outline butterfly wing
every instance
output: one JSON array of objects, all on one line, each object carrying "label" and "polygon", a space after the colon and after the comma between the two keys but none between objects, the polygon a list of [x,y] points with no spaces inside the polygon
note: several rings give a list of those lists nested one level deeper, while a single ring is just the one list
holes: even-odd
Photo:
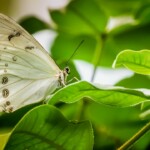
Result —
[{"label": "butterfly wing", "polygon": [[19,25],[14,21],[8,17],[0,13],[0,82],[1,80],[0,87],[0,111],[10,112],[15,110],[28,104],[40,101],[45,98],[45,97],[56,89],[59,83],[57,74],[59,74],[60,70],[57,66],[53,60],[49,55],[35,39],[26,31]]}]

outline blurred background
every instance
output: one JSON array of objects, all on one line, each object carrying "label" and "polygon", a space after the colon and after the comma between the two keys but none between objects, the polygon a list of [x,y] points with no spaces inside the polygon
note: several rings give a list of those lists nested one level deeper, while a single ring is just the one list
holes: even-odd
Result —
[{"label": "blurred background", "polygon": [[[75,0],[70,2],[69,0],[27,0],[23,1],[19,0],[1,0],[0,12],[11,17],[19,23],[40,42],[43,47],[48,51],[61,69],[65,67],[67,61],[71,56],[82,40],[84,40],[84,42],[79,48],[69,65],[71,69],[71,74],[69,78],[75,77],[84,80],[105,85],[115,85],[130,88],[150,88],[150,78],[147,76],[136,74],[124,68],[113,69],[112,65],[118,53],[125,49],[141,50],[142,49],[150,49],[150,4],[149,0],[121,0],[123,1],[115,0]],[[84,119],[87,119],[91,121],[94,129],[95,141],[94,150],[107,149],[114,149],[119,146],[139,130],[146,123],[149,118],[144,119],[140,117],[140,113],[147,107],[145,106],[142,111],[140,106],[128,108],[114,108],[103,105],[99,105],[96,103],[91,103],[84,111]],[[146,150],[150,149],[150,134],[147,134],[138,141],[132,149],[139,150]],[[61,109],[68,118],[72,120],[75,115],[74,114],[79,104],[70,104],[72,105],[62,107]]]}]

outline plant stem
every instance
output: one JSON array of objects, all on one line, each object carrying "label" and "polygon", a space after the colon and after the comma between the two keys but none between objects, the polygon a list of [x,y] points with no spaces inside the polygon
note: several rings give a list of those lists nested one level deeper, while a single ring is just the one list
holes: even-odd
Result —
[{"label": "plant stem", "polygon": [[93,58],[94,69],[92,73],[91,82],[93,82],[97,67],[98,63],[99,63],[99,59],[101,55],[102,47],[103,43],[102,45],[103,42],[101,37],[100,39],[99,36],[97,36],[96,41],[96,46]]},{"label": "plant stem", "polygon": [[94,79],[95,74],[97,69],[97,67],[101,60],[102,56],[103,48],[106,37],[106,34],[102,34],[100,38],[98,35],[96,39],[97,41],[95,51],[93,58],[94,69],[92,74],[91,81],[91,83]]},{"label": "plant stem", "polygon": [[75,117],[75,120],[80,121],[83,119],[84,119],[85,115],[84,117],[85,114],[84,114],[86,107],[89,103],[89,99],[87,98],[83,98],[83,99],[79,101],[78,106],[78,110]]},{"label": "plant stem", "polygon": [[116,150],[125,150],[132,146],[136,141],[140,138],[147,132],[150,130],[150,122],[147,123],[147,124],[134,135],[132,136],[134,137],[132,137],[127,141],[120,147]]},{"label": "plant stem", "polygon": [[78,103],[78,108],[77,112],[75,116],[75,120],[80,121],[84,112],[83,111],[84,101],[82,100],[81,99]]}]

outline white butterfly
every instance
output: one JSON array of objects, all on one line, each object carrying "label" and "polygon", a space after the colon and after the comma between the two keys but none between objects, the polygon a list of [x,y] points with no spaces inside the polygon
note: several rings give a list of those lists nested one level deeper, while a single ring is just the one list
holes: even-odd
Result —
[{"label": "white butterfly", "polygon": [[0,83],[0,111],[7,112],[12,112],[26,105],[37,102],[43,100],[57,88],[61,85],[65,85],[66,78],[69,72],[69,68],[67,66],[64,70],[60,70],[53,60],[49,55],[37,41],[26,31],[19,25],[14,21],[8,17],[0,13]]}]

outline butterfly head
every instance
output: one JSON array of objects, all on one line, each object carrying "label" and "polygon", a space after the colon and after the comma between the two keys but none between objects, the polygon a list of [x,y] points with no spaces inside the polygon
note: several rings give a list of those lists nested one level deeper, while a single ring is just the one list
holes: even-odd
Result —
[{"label": "butterfly head", "polygon": [[69,67],[65,67],[64,70],[64,71],[66,74],[66,75],[70,74],[70,68]]},{"label": "butterfly head", "polygon": [[69,67],[65,67],[63,71],[64,83],[66,83],[67,77],[70,73],[70,68]]},{"label": "butterfly head", "polygon": [[66,84],[67,77],[70,73],[70,68],[69,67],[65,67],[59,74],[59,80],[58,80],[61,86],[65,86]]}]

